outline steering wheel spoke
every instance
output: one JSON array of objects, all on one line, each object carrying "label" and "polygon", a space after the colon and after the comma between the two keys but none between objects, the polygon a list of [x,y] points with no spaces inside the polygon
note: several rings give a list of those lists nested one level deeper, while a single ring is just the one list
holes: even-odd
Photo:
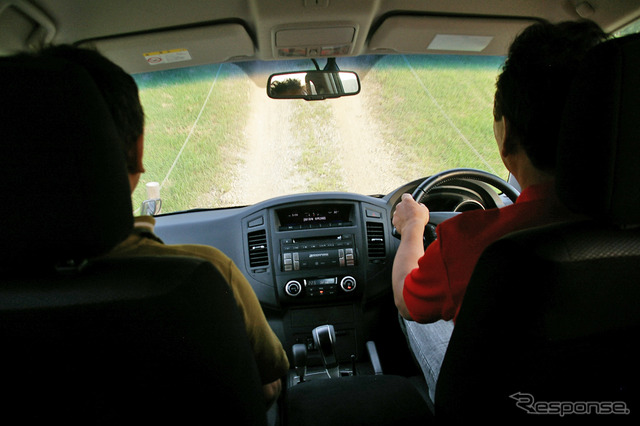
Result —
[{"label": "steering wheel spoke", "polygon": [[415,200],[419,202],[435,188],[450,181],[459,180],[470,180],[483,182],[492,186],[503,192],[513,203],[519,195],[519,191],[507,182],[500,178],[490,173],[481,170],[464,168],[452,169],[435,174],[425,179],[414,191],[412,195]]},{"label": "steering wheel spoke", "polygon": [[429,211],[429,224],[435,226],[439,225],[439,224],[460,214],[460,212],[435,211]]}]

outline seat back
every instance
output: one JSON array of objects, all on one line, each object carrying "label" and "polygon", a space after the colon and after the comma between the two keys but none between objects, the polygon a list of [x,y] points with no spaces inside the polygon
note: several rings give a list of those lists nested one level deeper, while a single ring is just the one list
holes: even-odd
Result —
[{"label": "seat back", "polygon": [[585,216],[584,221],[552,225],[513,233],[492,244],[481,256],[468,286],[441,370],[436,391],[436,417],[446,422],[483,418],[534,418],[543,420],[569,416],[604,415],[629,420],[639,409],[640,352],[635,339],[640,333],[640,227],[640,171],[636,165],[640,155],[640,128],[636,125],[640,112],[640,34],[606,42],[594,48],[588,55],[569,97],[560,139],[556,185],[559,198],[575,212]]},{"label": "seat back", "polygon": [[2,386],[10,395],[3,397],[3,418],[21,421],[14,424],[47,423],[56,420],[69,424],[196,424],[213,423],[222,417],[231,416],[235,424],[266,424],[266,413],[257,369],[244,328],[244,323],[229,287],[211,263],[193,258],[170,258],[148,257],[92,261],[78,275],[44,279],[23,277],[3,281],[0,291],[0,339],[2,343],[0,370]]},{"label": "seat back", "polygon": [[0,58],[0,146],[0,178],[3,183],[0,223],[0,371],[3,389],[2,418],[8,424],[170,424],[211,423],[231,415],[234,424],[266,424],[266,413],[259,375],[241,315],[229,286],[214,266],[203,259],[171,257],[103,258],[104,254],[129,235],[133,226],[130,192],[124,158],[109,111],[89,74],[78,66],[62,60],[24,57]]}]

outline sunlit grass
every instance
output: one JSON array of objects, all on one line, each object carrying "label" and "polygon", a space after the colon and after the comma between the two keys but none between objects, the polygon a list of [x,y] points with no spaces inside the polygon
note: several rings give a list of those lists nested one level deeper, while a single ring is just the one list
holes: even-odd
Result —
[{"label": "sunlit grass", "polygon": [[177,71],[173,84],[158,84],[151,73],[147,79],[138,78],[141,99],[146,115],[144,165],[146,170],[133,196],[134,209],[138,208],[146,196],[145,183],[154,181],[161,183],[162,210],[166,212],[199,207],[197,202],[203,194],[224,192],[230,188],[230,179],[226,169],[235,162],[233,153],[243,144],[242,131],[246,119],[245,110],[249,81],[238,77],[239,70],[227,66],[198,67],[196,72],[186,76]]},{"label": "sunlit grass", "polygon": [[[492,126],[492,106],[496,75],[502,62],[501,58],[469,57],[463,65],[458,57],[437,56],[427,57],[385,57],[377,64],[376,71],[368,75],[380,93],[380,101],[372,106],[379,120],[387,120],[387,126],[382,126],[386,140],[404,152],[411,165],[407,167],[407,178],[415,177],[420,170],[426,175],[454,167],[469,167],[487,170],[506,179],[507,173],[497,153]],[[408,61],[413,71],[405,68]]]}]

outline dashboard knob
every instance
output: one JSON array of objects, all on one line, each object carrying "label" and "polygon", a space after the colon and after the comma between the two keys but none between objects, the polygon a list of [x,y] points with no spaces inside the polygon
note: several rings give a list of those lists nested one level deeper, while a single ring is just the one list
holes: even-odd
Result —
[{"label": "dashboard knob", "polygon": [[294,297],[299,295],[302,291],[302,286],[298,281],[292,280],[288,282],[287,282],[285,286],[285,291],[289,296],[293,296]]},{"label": "dashboard knob", "polygon": [[340,287],[341,287],[343,291],[348,292],[355,290],[356,286],[356,279],[350,276],[345,276],[340,282]]}]

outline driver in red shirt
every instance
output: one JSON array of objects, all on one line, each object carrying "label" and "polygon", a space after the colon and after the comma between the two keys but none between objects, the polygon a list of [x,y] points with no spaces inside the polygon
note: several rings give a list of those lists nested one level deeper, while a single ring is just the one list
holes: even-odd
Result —
[{"label": "driver in red shirt", "polygon": [[572,215],[557,199],[554,192],[554,177],[556,142],[566,96],[574,71],[587,50],[607,38],[601,29],[591,21],[557,23],[537,23],[527,28],[514,40],[503,68],[497,80],[494,104],[494,132],[500,155],[506,167],[519,183],[522,191],[516,202],[504,208],[466,212],[442,223],[436,228],[437,240],[423,250],[423,233],[430,216],[427,207],[418,203],[408,194],[404,194],[394,213],[393,224],[401,235],[401,241],[393,264],[392,281],[395,302],[405,327],[410,347],[425,375],[431,399],[435,397],[435,386],[444,354],[468,283],[478,258],[488,245],[510,232],[559,221],[572,219]]}]

